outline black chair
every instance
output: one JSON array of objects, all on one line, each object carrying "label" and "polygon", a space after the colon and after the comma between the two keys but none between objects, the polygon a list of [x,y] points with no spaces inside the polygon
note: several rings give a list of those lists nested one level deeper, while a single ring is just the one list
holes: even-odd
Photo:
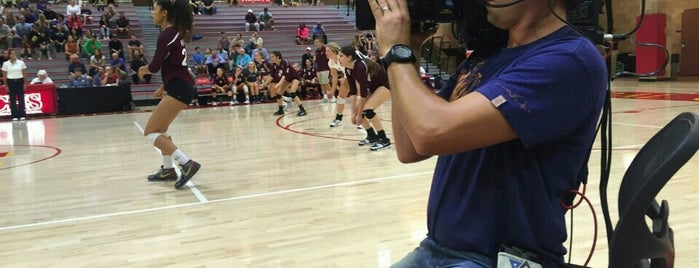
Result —
[{"label": "black chair", "polygon": [[[696,113],[685,112],[673,119],[644,145],[633,160],[626,172],[620,186],[618,201],[619,211],[619,220],[611,235],[609,255],[609,267],[620,268],[672,268],[674,264],[674,245],[673,232],[668,224],[669,208],[667,200],[663,200],[660,205],[654,200],[656,196],[672,176],[692,157],[699,148],[699,117]],[[652,230],[647,226],[645,219],[647,215],[652,221]]]}]

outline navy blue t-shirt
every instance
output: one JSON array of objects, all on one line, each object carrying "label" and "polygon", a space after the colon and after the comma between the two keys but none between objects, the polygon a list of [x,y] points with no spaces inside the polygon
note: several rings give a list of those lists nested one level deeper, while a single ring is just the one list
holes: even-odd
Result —
[{"label": "navy blue t-shirt", "polygon": [[517,134],[517,139],[491,146],[455,154],[439,156],[435,170],[428,205],[428,235],[441,245],[454,249],[472,251],[494,257],[500,244],[511,244],[539,254],[543,260],[544,267],[557,267],[562,265],[566,251],[562,243],[566,240],[565,211],[560,204],[561,197],[570,189],[577,189],[581,181],[587,177],[587,160],[602,106],[607,82],[606,68],[598,50],[587,40],[568,27],[564,27],[531,44],[503,50],[484,61],[464,61],[440,92],[441,97],[451,101],[475,91],[485,96],[502,114]]}]

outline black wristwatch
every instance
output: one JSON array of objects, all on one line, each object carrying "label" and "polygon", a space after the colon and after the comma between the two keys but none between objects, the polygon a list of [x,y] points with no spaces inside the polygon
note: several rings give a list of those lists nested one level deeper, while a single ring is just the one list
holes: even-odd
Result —
[{"label": "black wristwatch", "polygon": [[392,47],[382,60],[383,62],[383,67],[388,70],[389,65],[394,62],[403,63],[412,63],[412,64],[416,63],[416,59],[411,48],[405,45],[397,44]]}]

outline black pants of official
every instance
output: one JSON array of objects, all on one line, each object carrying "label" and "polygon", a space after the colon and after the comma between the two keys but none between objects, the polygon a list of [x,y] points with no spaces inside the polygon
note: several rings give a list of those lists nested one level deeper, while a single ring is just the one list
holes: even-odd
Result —
[{"label": "black pants of official", "polygon": [[11,112],[11,118],[17,118],[26,117],[25,107],[24,92],[24,81],[23,77],[18,79],[7,79],[7,85],[9,93],[9,101]]}]

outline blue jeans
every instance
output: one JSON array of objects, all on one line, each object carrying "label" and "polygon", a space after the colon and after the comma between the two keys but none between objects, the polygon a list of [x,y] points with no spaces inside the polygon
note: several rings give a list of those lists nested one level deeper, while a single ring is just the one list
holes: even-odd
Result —
[{"label": "blue jeans", "polygon": [[474,252],[453,250],[439,245],[435,241],[428,237],[421,242],[419,247],[391,266],[391,268],[432,267],[439,268],[443,267],[478,268],[491,268],[493,264],[493,260],[486,256]]}]

